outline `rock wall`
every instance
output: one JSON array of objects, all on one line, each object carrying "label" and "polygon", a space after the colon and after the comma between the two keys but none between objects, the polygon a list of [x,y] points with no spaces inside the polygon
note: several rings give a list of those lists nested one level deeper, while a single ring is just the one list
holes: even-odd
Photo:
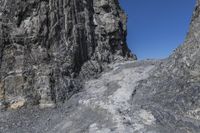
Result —
[{"label": "rock wall", "polygon": [[147,110],[152,112],[157,121],[156,126],[160,128],[158,132],[185,132],[183,133],[191,132],[198,133],[199,131],[200,112],[199,108],[200,102],[200,59],[200,31],[199,33],[200,15],[199,13],[200,9],[200,1],[198,0],[192,17],[189,31],[186,38],[184,43],[174,51],[174,53],[168,58],[162,61],[158,64],[156,69],[150,74],[149,78],[142,81],[140,83],[136,88],[136,92],[133,92],[133,106],[136,106],[138,103],[139,108]]},{"label": "rock wall", "polygon": [[200,67],[200,63],[199,59],[200,55],[200,25],[199,27],[200,21],[200,1],[198,0],[197,0],[196,4],[192,17],[188,34],[187,34],[184,44],[179,47],[175,50],[174,54],[171,55],[168,62],[166,63],[170,65],[165,65],[170,69],[175,69],[176,67],[176,73],[175,71],[173,72],[180,76],[184,76],[186,74],[183,72],[188,72],[189,75],[193,73],[197,73],[196,74],[200,73],[199,69]]},{"label": "rock wall", "polygon": [[63,101],[68,98],[79,90],[82,84],[82,79],[87,79],[95,76],[106,68],[107,64],[123,60],[136,59],[136,58],[127,47],[126,40],[126,16],[119,5],[118,0],[27,0],[0,0],[0,40],[0,101],[5,105],[10,106],[10,104],[25,100],[27,105],[40,104],[41,107],[45,107],[52,106],[59,101]]}]

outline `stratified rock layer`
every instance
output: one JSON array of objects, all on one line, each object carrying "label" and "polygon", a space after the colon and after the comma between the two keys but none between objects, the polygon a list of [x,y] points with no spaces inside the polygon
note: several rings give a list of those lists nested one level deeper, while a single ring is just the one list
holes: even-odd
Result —
[{"label": "stratified rock layer", "polygon": [[133,57],[126,45],[126,16],[119,6],[118,0],[30,0],[26,1],[22,0],[1,0],[0,17],[0,73],[0,98],[2,102],[9,103],[16,102],[20,99],[25,99],[27,103],[34,104],[40,103],[41,106],[53,106],[55,102],[62,101],[69,97],[80,89],[82,79],[87,79],[94,77],[104,69],[108,63],[130,59]]}]

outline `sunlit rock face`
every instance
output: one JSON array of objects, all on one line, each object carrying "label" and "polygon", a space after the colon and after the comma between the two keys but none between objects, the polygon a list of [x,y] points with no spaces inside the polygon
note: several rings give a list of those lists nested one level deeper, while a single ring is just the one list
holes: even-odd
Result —
[{"label": "sunlit rock face", "polygon": [[1,38],[0,47],[0,95],[1,101],[8,103],[15,102],[19,99],[23,99],[31,104],[39,104],[43,106],[53,106],[55,102],[62,101],[69,97],[80,89],[82,85],[80,82],[84,79],[88,79],[96,76],[106,68],[107,64],[124,60],[135,59],[126,45],[126,16],[119,6],[118,0],[30,0],[26,1],[22,0],[1,0],[0,15],[0,34]]},{"label": "sunlit rock face", "polygon": [[186,133],[189,132],[196,133],[200,132],[200,94],[200,45],[200,1],[198,0],[197,1],[192,17],[188,34],[183,44],[175,50],[173,54],[168,58],[159,63],[154,72],[152,72],[151,76],[140,83],[136,90],[137,90],[137,93],[134,93],[133,100],[135,102],[144,109],[151,111],[156,119],[156,129],[152,129],[161,132],[182,132]]},{"label": "sunlit rock face", "polygon": [[[189,31],[186,37],[184,44],[175,50],[174,54],[171,55],[170,58],[171,63],[168,63],[172,65],[173,66],[170,66],[172,69],[178,67],[179,67],[179,72],[180,70],[189,72],[192,76],[195,70],[197,74],[198,72],[199,74],[200,61],[199,63],[200,51],[200,1],[198,0],[197,0],[195,8],[193,13],[192,18],[190,25]],[[181,75],[179,74],[182,74],[178,72],[177,74]],[[183,76],[184,76],[183,72],[182,75]],[[182,66],[182,70],[181,68]]]},{"label": "sunlit rock face", "polygon": [[[198,0],[192,19],[189,31],[184,43],[174,51],[174,52],[168,59],[157,60],[129,61],[135,58],[128,49],[125,42],[126,32],[126,17],[120,8],[117,0],[100,0],[86,1],[82,0],[50,1],[20,1],[8,0],[6,9],[0,18],[12,16],[3,26],[0,33],[3,38],[0,46],[1,54],[0,62],[1,66],[0,85],[0,107],[7,106],[13,110],[0,111],[0,132],[10,133],[15,132],[24,133],[31,132],[54,133],[146,133],[200,133],[200,53],[199,48],[200,34],[199,30],[200,26],[200,18],[199,14],[200,4]],[[54,107],[56,102],[65,100],[64,104],[57,104],[57,108],[39,109],[38,106],[23,107],[28,104],[32,105],[35,104],[41,107]],[[118,61],[130,60],[125,62]],[[11,26],[7,25],[12,22]]]}]

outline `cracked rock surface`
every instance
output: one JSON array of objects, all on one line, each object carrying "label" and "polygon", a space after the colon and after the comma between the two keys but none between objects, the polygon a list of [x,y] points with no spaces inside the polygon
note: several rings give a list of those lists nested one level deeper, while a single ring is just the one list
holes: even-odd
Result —
[{"label": "cracked rock surface", "polygon": [[[131,133],[200,133],[200,127],[200,34],[199,30],[200,18],[200,0],[198,0],[193,15],[191,22],[190,29],[184,43],[168,58],[161,60],[125,61],[131,57],[130,53],[125,44],[126,24],[126,18],[119,6],[117,0],[81,0],[66,0],[68,7],[58,3],[64,1],[43,1],[29,0],[31,1],[10,0],[9,2],[19,2],[20,13],[32,13],[32,7],[38,7],[34,16],[44,18],[39,20],[46,23],[45,17],[38,16],[38,12],[51,13],[43,16],[53,17],[54,22],[63,15],[68,15],[64,20],[68,25],[62,25],[67,32],[64,43],[62,39],[63,35],[59,28],[48,33],[48,37],[36,38],[46,32],[45,26],[41,26],[40,32],[36,32],[37,37],[25,44],[19,45],[21,41],[17,39],[12,43],[8,40],[4,39],[0,46],[0,63],[1,67],[0,80],[0,107],[10,100],[10,108],[0,111],[0,132],[7,133],[25,133],[29,132],[38,133]],[[48,108],[42,109],[37,106],[30,106],[23,108],[27,101],[23,97],[29,98],[27,102],[45,107],[54,106],[54,102],[64,99],[69,95],[72,97],[67,100],[63,100],[62,104],[58,102],[56,108]],[[16,23],[17,28],[12,32],[21,33],[19,26],[32,27],[28,20],[24,21],[25,16],[21,15],[20,23]],[[29,62],[20,62],[26,59],[36,58],[36,64],[29,65]],[[1,34],[5,36],[12,36],[11,32],[5,32],[5,30],[1,30]],[[94,46],[93,52],[85,50],[83,46],[89,48]],[[28,56],[31,52],[35,52],[34,57]],[[68,52],[60,50],[61,47],[72,52]],[[35,28],[27,31],[35,33]],[[81,90],[76,90],[79,86],[83,86]],[[92,23],[93,27],[89,27],[88,23]],[[62,20],[58,23],[64,24]],[[32,4],[39,1],[39,4]],[[72,24],[77,21],[77,25]],[[31,48],[28,52],[26,48]],[[66,10],[60,10],[64,7]],[[87,55],[87,58],[81,54]],[[90,17],[84,13],[88,13]],[[51,24],[50,20],[47,24]],[[119,48],[117,44],[121,44]],[[29,5],[26,10],[26,5]],[[21,109],[13,110],[17,108]]]},{"label": "cracked rock surface", "polygon": [[126,44],[126,17],[117,0],[27,0],[0,0],[0,85],[0,103],[8,107],[23,100],[25,101],[24,105],[35,105],[39,104],[42,108],[55,106],[55,103],[62,102],[70,97],[81,89],[83,80],[98,76],[108,65],[110,63],[126,60],[132,60],[137,58],[132,55]]},{"label": "cracked rock surface", "polygon": [[[179,79],[174,79],[174,81],[166,80],[165,78],[153,80],[150,79],[155,76],[155,72],[166,60],[152,60],[148,61],[127,62],[123,63],[110,65],[111,69],[110,71],[103,74],[97,79],[93,79],[86,82],[82,91],[72,96],[68,101],[54,109],[40,109],[36,107],[29,108],[25,108],[18,110],[9,110],[1,112],[0,119],[1,132],[25,132],[72,133],[172,133],[200,133],[200,128],[199,109],[195,105],[189,104],[190,99],[195,98],[198,94],[198,86],[189,85],[185,88],[182,88],[178,85],[185,84]],[[170,87],[174,87],[176,90],[169,91]]]},{"label": "cracked rock surface", "polygon": [[2,131],[7,132],[33,132],[64,133],[99,133],[129,133],[142,130],[146,127],[151,128],[156,127],[156,119],[153,115],[151,111],[143,109],[138,108],[132,101],[133,97],[132,93],[137,91],[136,87],[139,81],[143,80],[149,77],[149,75],[155,68],[157,61],[149,61],[147,62],[130,62],[112,65],[111,66],[112,70],[108,72],[103,74],[100,78],[87,81],[84,86],[84,90],[75,95],[68,101],[63,105],[54,109],[45,109],[43,110],[36,108],[23,109],[15,111],[10,111],[2,112],[0,118],[0,125],[8,125],[6,126],[2,126]]}]

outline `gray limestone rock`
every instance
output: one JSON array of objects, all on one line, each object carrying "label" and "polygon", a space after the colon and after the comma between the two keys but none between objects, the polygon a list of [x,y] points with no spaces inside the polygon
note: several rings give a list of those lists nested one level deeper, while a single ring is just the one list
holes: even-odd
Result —
[{"label": "gray limestone rock", "polygon": [[184,43],[179,47],[175,51],[170,57],[162,61],[157,67],[150,75],[148,78],[140,82],[136,88],[137,92],[133,92],[133,103],[135,107],[137,104],[140,109],[144,109],[152,112],[157,122],[156,123],[158,127],[158,131],[163,133],[167,132],[188,133],[188,132],[195,133],[200,133],[200,81],[200,47],[200,34],[199,30],[200,18],[199,14],[200,2],[199,0],[197,2],[192,18],[189,31]]},{"label": "gray limestone rock", "polygon": [[125,60],[136,59],[131,53],[126,44],[126,17],[117,0],[30,0],[26,1],[22,0],[1,0],[0,3],[0,73],[0,100],[3,101],[9,105],[11,101],[23,98],[26,102],[27,105],[39,104],[43,107],[48,106],[52,106],[58,102],[63,101],[81,89],[83,79],[88,79],[95,77],[105,69],[109,63],[111,63]]},{"label": "gray limestone rock", "polygon": [[[36,106],[14,110],[0,111],[0,132],[8,133],[13,132],[25,133],[30,132],[53,133],[144,133],[200,133],[200,59],[200,34],[199,30],[200,26],[200,0],[197,0],[197,4],[192,19],[189,32],[184,43],[168,58],[161,60],[155,60],[133,61],[119,62],[131,57],[130,52],[125,44],[126,28],[126,17],[120,8],[117,0],[100,0],[86,1],[82,0],[50,1],[33,0],[28,2],[16,0],[9,0],[7,4],[11,5],[14,3],[18,15],[12,19],[17,19],[10,22],[18,22],[15,27],[3,25],[3,29],[0,33],[2,37],[0,48],[0,62],[1,68],[0,79],[0,108],[10,103],[10,108],[14,109],[22,107],[27,102],[32,105],[39,104],[43,107],[49,107],[71,96],[70,100],[65,100],[64,104],[58,104],[57,108],[49,109],[41,109]],[[15,37],[22,34],[32,35],[35,37],[30,39]],[[10,39],[15,32],[14,40]],[[0,14],[9,16],[9,13]],[[64,13],[64,20],[61,19]],[[7,10],[12,9],[7,7]],[[83,87],[81,91],[78,90]]]}]

